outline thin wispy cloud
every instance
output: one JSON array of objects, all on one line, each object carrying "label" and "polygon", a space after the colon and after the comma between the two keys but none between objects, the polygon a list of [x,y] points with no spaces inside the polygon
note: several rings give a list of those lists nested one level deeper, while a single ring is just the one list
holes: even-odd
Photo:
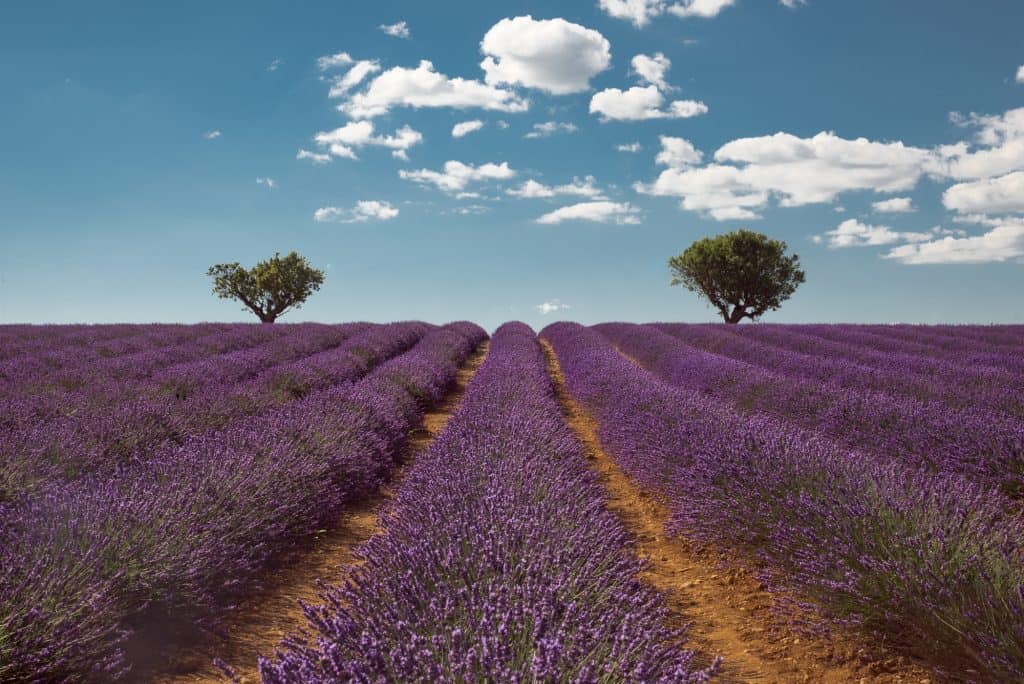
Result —
[{"label": "thin wispy cloud", "polygon": [[267,177],[256,177],[256,183],[262,185],[263,185],[269,189],[273,189],[277,187],[277,183],[274,179]]},{"label": "thin wispy cloud", "polygon": [[208,140],[212,140],[221,137],[222,134],[220,130],[216,129],[207,131],[203,135],[203,137]]},{"label": "thin wispy cloud", "polygon": [[380,25],[379,29],[389,36],[405,39],[411,38],[411,33],[405,20],[388,25]]}]

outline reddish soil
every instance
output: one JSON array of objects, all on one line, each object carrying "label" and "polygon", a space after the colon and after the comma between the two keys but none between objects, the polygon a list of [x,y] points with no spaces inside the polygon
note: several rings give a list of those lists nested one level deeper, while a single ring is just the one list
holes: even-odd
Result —
[{"label": "reddish soil", "polygon": [[729,682],[788,682],[857,683],[936,682],[935,674],[904,659],[882,651],[861,634],[812,634],[791,629],[775,598],[756,577],[753,564],[739,562],[735,554],[702,547],[664,533],[670,512],[659,497],[632,482],[601,447],[594,419],[567,393],[555,353],[547,342],[542,340],[549,367],[567,421],[584,446],[591,465],[607,489],[607,507],[618,516],[636,539],[635,553],[649,565],[641,578],[665,593],[673,627],[688,627],[686,647],[696,649],[708,662],[715,656],[723,657],[722,680]]},{"label": "reddish soil", "polygon": [[[262,580],[264,589],[242,601],[227,617],[223,626],[221,639],[199,645],[176,658],[171,666],[152,681],[167,683],[223,682],[227,679],[212,662],[218,656],[231,667],[242,682],[259,682],[257,664],[259,655],[270,656],[284,636],[305,627],[307,623],[298,602],[318,603],[318,580],[335,584],[361,562],[354,554],[355,550],[370,537],[380,532],[379,514],[390,498],[401,475],[400,467],[391,485],[378,495],[350,507],[331,528],[311,542],[310,546],[284,565],[269,572]],[[444,427],[460,403],[467,385],[486,355],[488,343],[484,342],[459,370],[455,385],[442,402],[424,415],[421,427],[412,434],[401,462],[407,464],[426,448]]]}]

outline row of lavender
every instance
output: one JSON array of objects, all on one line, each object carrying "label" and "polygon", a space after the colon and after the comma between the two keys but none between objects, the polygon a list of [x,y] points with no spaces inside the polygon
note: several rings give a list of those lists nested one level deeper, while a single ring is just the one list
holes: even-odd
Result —
[{"label": "row of lavender", "polygon": [[[663,494],[672,509],[676,530],[688,536],[759,555],[776,585],[813,601],[837,621],[856,621],[903,646],[931,658],[964,679],[1006,680],[1024,678],[1024,521],[1017,506],[987,486],[957,473],[923,470],[901,458],[855,450],[820,431],[805,431],[764,403],[753,413],[738,404],[759,399],[730,394],[727,382],[718,383],[719,361],[704,354],[686,368],[691,376],[711,375],[713,391],[687,377],[668,352],[648,358],[656,370],[665,362],[666,373],[652,374],[621,355],[601,332],[562,322],[541,332],[555,347],[570,392],[598,418],[600,440],[632,477]],[[643,343],[626,333],[611,335],[639,354]],[[657,331],[645,328],[643,337],[657,340]],[[867,424],[865,430],[884,430],[886,426]]]},{"label": "row of lavender", "polygon": [[[874,390],[943,403],[955,408],[976,408],[999,411],[1012,415],[1024,415],[1024,372],[998,366],[989,366],[966,362],[954,355],[943,358],[930,358],[920,353],[907,351],[881,351],[849,340],[837,341],[811,334],[817,327],[765,325],[743,327],[711,325],[654,324],[658,329],[678,337],[694,347],[795,377],[831,383],[839,386]],[[1009,362],[1024,355],[1024,350],[1015,353],[999,352]]]},{"label": "row of lavender", "polygon": [[473,324],[454,324],[440,328],[424,325],[410,339],[409,324],[375,327],[353,352],[358,362],[334,368],[327,362],[312,365],[315,378],[326,372],[330,379],[289,402],[269,404],[257,412],[241,413],[218,429],[201,429],[181,436],[181,442],[161,442],[111,471],[86,468],[87,474],[44,482],[28,496],[16,491],[0,507],[0,680],[65,681],[114,678],[127,672],[141,653],[163,638],[159,629],[170,617],[211,627],[232,599],[249,589],[262,568],[321,527],[353,499],[376,489],[387,475],[402,444],[427,404],[437,400],[453,379],[458,366],[487,334]]},{"label": "row of lavender", "polygon": [[692,654],[677,648],[678,638],[661,625],[666,612],[659,594],[636,579],[641,564],[630,554],[627,533],[602,504],[603,491],[561,415],[536,337],[527,326],[510,322],[494,333],[487,359],[471,383],[462,404],[440,436],[410,468],[384,521],[386,533],[369,541],[360,551],[366,561],[343,586],[325,590],[325,606],[305,608],[317,642],[307,645],[300,635],[290,639],[274,660],[260,661],[264,682],[400,681],[405,682],[472,681],[704,681],[710,673],[695,666]]},{"label": "row of lavender", "polygon": [[[845,445],[883,458],[963,475],[1016,496],[1024,494],[1024,417],[988,408],[971,407],[953,408],[945,402],[907,396],[896,388],[907,385],[894,375],[885,390],[872,387],[875,376],[849,365],[836,371],[833,379],[813,379],[799,376],[799,360],[769,349],[756,348],[750,356],[735,349],[746,341],[727,347],[713,338],[729,334],[704,326],[668,326],[671,336],[656,327],[618,323],[594,327],[621,350],[670,384],[717,397],[744,410],[773,414],[796,426],[820,432]],[[703,350],[717,347],[727,349],[728,356]],[[948,394],[958,394],[959,384],[948,388]]]},{"label": "row of lavender", "polygon": [[[117,357],[89,368],[66,369],[78,375],[89,375],[94,379],[75,389],[45,396],[16,394],[3,401],[7,412],[0,427],[0,490],[28,491],[52,479],[72,479],[91,473],[116,470],[167,445],[177,445],[194,433],[221,427],[242,416],[258,414],[314,391],[358,378],[379,362],[411,347],[430,327],[415,322],[384,326],[357,324],[342,326],[289,326],[290,330],[267,341],[261,336],[251,337],[253,326],[220,334],[212,342],[203,336],[196,340],[190,361],[167,364],[167,356],[159,351]],[[119,373],[116,368],[131,368],[131,374]]]}]

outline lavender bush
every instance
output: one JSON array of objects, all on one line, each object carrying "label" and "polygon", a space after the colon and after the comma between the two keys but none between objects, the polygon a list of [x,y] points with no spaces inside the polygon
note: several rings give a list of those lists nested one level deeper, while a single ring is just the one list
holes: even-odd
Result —
[{"label": "lavender bush", "polygon": [[[772,415],[747,413],[697,387],[667,384],[620,355],[599,332],[573,324],[557,323],[541,332],[555,348],[570,390],[600,420],[600,440],[632,477],[663,493],[672,510],[677,531],[702,540],[751,550],[760,555],[777,584],[813,600],[837,621],[854,620],[885,635],[887,640],[929,657],[957,677],[990,681],[1014,681],[1024,678],[1024,523],[1018,508],[997,493],[956,474],[922,471],[898,459],[882,458],[844,448],[821,434],[808,433]],[[698,376],[705,367],[695,362],[690,372]]]},{"label": "lavender bush", "polygon": [[344,586],[326,589],[324,606],[305,608],[317,641],[307,646],[301,636],[290,638],[274,660],[260,660],[264,682],[381,682],[559,681],[563,682],[704,681],[712,672],[695,667],[691,653],[677,649],[679,638],[661,625],[666,612],[659,594],[635,578],[642,566],[630,555],[628,534],[602,504],[602,489],[560,413],[537,341],[527,326],[513,323],[502,326],[494,335],[487,359],[471,383],[461,407],[425,455],[411,466],[385,519],[386,533],[369,541],[360,551],[366,562]]}]

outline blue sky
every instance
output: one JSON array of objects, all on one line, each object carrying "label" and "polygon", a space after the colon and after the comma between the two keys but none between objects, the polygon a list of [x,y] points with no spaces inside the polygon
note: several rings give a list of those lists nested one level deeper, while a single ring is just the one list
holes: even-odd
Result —
[{"label": "blue sky", "polygon": [[[250,320],[237,304],[213,298],[204,270],[217,261],[252,263],[277,251],[298,250],[328,272],[324,289],[286,320],[472,319],[490,327],[514,317],[538,326],[554,320],[714,320],[715,312],[685,290],[668,287],[667,258],[700,237],[745,226],[785,240],[804,262],[809,282],[768,321],[1023,322],[1024,312],[1024,5],[1016,0],[954,1],[584,0],[577,2],[335,2],[7,3],[0,12],[0,235],[0,322]],[[482,127],[455,138],[455,124],[479,121]]]}]

